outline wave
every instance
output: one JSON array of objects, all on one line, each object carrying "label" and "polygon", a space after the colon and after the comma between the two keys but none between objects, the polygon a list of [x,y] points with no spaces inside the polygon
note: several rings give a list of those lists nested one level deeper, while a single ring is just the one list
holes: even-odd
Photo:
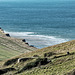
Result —
[{"label": "wave", "polygon": [[69,39],[60,38],[56,36],[51,36],[39,35],[35,35],[35,32],[9,32],[5,31],[5,33],[9,33],[12,37],[14,37],[26,39],[27,42],[31,45],[33,45],[38,48],[41,48],[54,45],[57,44],[58,44],[69,41]]},{"label": "wave", "polygon": [[26,36],[32,34],[34,34],[34,32],[11,32],[5,31],[3,32],[8,33],[12,36]]}]

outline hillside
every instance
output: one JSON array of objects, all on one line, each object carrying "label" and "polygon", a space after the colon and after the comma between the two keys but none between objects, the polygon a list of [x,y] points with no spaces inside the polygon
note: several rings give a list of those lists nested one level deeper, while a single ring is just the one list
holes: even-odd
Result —
[{"label": "hillside", "polygon": [[8,59],[12,57],[14,57],[23,53],[30,52],[37,49],[37,48],[30,46],[29,45],[24,39],[19,39],[11,37],[10,36],[8,33],[4,33],[4,32],[0,27],[0,61],[3,60]]},{"label": "hillside", "polygon": [[75,75],[75,40],[74,40],[67,42],[63,43],[48,47],[34,51],[22,54],[22,55],[12,58],[11,59],[0,62],[1,66],[0,64],[0,70],[1,74],[7,75],[11,75],[9,74],[14,75]]}]

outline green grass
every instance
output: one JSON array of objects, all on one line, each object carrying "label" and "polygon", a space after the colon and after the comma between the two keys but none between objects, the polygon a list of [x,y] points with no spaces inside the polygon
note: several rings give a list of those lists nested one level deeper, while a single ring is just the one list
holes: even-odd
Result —
[{"label": "green grass", "polygon": [[[0,36],[0,61],[8,59],[12,57],[18,56],[19,55],[23,53],[29,52],[35,50],[36,50],[36,48],[32,48],[27,45],[23,42],[22,41],[21,39],[11,38],[13,37]],[[2,34],[1,33],[1,35],[2,35]]]},{"label": "green grass", "polygon": [[1,46],[0,47],[0,61],[6,59],[10,58],[14,56],[15,58],[15,56],[21,54],[19,52],[12,50],[11,51],[7,49],[5,48],[7,47]]},{"label": "green grass", "polygon": [[[33,51],[28,47],[23,47],[25,46],[21,40],[18,40],[17,38],[17,40],[9,38],[0,37],[0,67],[1,71],[2,69],[11,68],[9,67],[16,69],[15,71],[10,71],[4,74],[5,75],[10,75],[8,74],[15,75],[64,75],[70,72],[74,69],[75,69],[75,40],[74,40],[60,44],[48,47],[41,49],[40,49]],[[39,58],[44,58],[42,59],[47,58],[49,60],[50,60],[52,61],[48,63],[43,65],[41,63],[40,66],[34,66],[36,61]],[[18,64],[18,60],[15,59],[19,59],[17,58],[21,58],[25,59],[28,58],[28,59],[24,61],[20,61]],[[5,66],[4,64],[6,63],[10,63],[10,64]],[[26,69],[24,69],[30,66],[32,68]],[[67,53],[69,50],[70,54],[68,55]],[[33,52],[30,52],[31,50]],[[38,57],[33,57],[36,56]],[[19,74],[14,74],[17,73]],[[27,52],[28,50],[29,52]],[[37,65],[39,65],[38,63]],[[7,59],[9,60],[6,60]],[[18,73],[19,72],[21,73]]]},{"label": "green grass", "polygon": [[[22,73],[20,75],[63,75],[73,70],[73,69],[75,69],[75,55],[73,55],[74,57],[73,59],[70,60],[66,60],[70,58],[73,57],[70,55],[65,57],[62,57],[55,59],[52,60],[52,63],[50,63],[44,66],[41,66],[41,68],[35,68],[35,69],[32,69],[28,71],[26,71]],[[63,62],[62,62],[63,59]],[[61,60],[61,61],[60,60]],[[59,61],[60,61],[60,62]]]},{"label": "green grass", "polygon": [[[12,73],[11,72],[7,72],[7,74],[10,73],[11,74],[17,73],[17,72],[22,70],[24,71],[23,72],[16,74],[19,75],[39,75],[37,74],[42,75],[62,75],[66,74],[74,69],[75,69],[75,52],[70,52],[70,54],[68,55],[65,53],[60,53],[56,55],[54,55],[50,57],[45,57],[50,60],[52,61],[45,65],[40,65],[40,67],[36,66],[38,67],[34,67],[28,70],[23,70],[24,67],[25,68],[28,63],[36,62],[35,61],[37,58],[36,57],[33,59],[28,60],[23,62],[22,60],[20,63],[15,62],[17,63],[13,64],[12,64],[6,67],[12,66],[10,67],[14,66],[12,67],[16,69],[16,71],[12,71]],[[56,56],[57,56],[57,58],[53,57]],[[22,58],[22,56],[19,57]],[[24,59],[24,54],[23,57]],[[42,57],[44,58],[43,55]],[[12,58],[15,59],[17,58]],[[37,52],[36,54],[38,54]],[[9,60],[11,60],[10,58]]]},{"label": "green grass", "polygon": [[[26,54],[22,54],[22,55],[18,57],[20,58],[24,57],[22,58],[27,57],[31,57],[35,55],[38,55],[40,57],[44,57],[44,54],[47,53],[47,54],[51,52],[55,53],[51,56],[50,57],[46,57],[52,61],[53,62],[46,65],[39,67],[41,68],[36,67],[30,70],[27,70],[19,74],[20,75],[39,75],[37,74],[42,75],[62,75],[66,74],[74,69],[75,69],[75,40],[72,41],[68,42],[56,45],[50,47],[44,48],[40,50],[34,51]],[[71,52],[70,53],[70,55],[67,55],[67,51]],[[25,63],[25,64],[28,62],[23,62],[20,64]],[[23,66],[19,67],[19,69],[24,67],[21,67]],[[56,56],[58,58],[53,58]]]}]

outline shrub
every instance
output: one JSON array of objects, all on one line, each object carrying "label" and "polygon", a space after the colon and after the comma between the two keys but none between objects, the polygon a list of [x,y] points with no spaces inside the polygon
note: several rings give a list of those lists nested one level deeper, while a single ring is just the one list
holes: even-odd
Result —
[{"label": "shrub", "polygon": [[54,56],[54,58],[57,58],[57,56]]},{"label": "shrub", "polygon": [[0,70],[0,75],[1,75],[10,71],[15,71],[17,69],[13,68],[7,68]]},{"label": "shrub", "polygon": [[44,65],[48,63],[47,58],[39,58],[37,59],[36,60],[36,61],[28,63],[17,73],[19,73],[23,72],[25,70],[30,69],[34,67],[37,67],[39,64],[40,62],[40,65]]},{"label": "shrub", "polygon": [[47,58],[39,58],[36,60],[36,64],[39,64],[40,61],[41,65],[44,65],[48,63],[47,60]]},{"label": "shrub", "polygon": [[40,57],[38,55],[34,55],[33,57]]},{"label": "shrub", "polygon": [[17,58],[9,60],[4,63],[4,66],[6,66],[10,65],[14,63],[19,59]]},{"label": "shrub", "polygon": [[44,57],[49,57],[55,54],[56,53],[50,52],[46,53],[45,52]]}]

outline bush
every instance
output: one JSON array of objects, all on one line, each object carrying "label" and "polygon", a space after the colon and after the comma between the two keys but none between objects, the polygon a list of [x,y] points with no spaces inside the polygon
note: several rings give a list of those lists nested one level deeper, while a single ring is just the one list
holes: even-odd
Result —
[{"label": "bush", "polygon": [[45,52],[44,57],[49,57],[55,54],[56,53],[50,52],[46,53]]},{"label": "bush", "polygon": [[33,57],[40,57],[38,55],[34,55]]},{"label": "bush", "polygon": [[15,71],[17,69],[13,68],[7,68],[0,70],[0,75],[1,75],[10,71]]},{"label": "bush", "polygon": [[10,65],[14,63],[19,59],[17,58],[9,60],[4,63],[4,66],[6,66]]},{"label": "bush", "polygon": [[40,65],[44,65],[48,63],[47,58],[39,58],[37,59],[36,60],[36,61],[28,63],[17,73],[19,73],[23,72],[25,70],[30,69],[34,67],[37,67],[39,64],[40,62]]},{"label": "bush", "polygon": [[36,60],[36,64],[39,64],[39,61],[41,65],[44,65],[48,63],[47,60],[47,58],[39,58]]}]

